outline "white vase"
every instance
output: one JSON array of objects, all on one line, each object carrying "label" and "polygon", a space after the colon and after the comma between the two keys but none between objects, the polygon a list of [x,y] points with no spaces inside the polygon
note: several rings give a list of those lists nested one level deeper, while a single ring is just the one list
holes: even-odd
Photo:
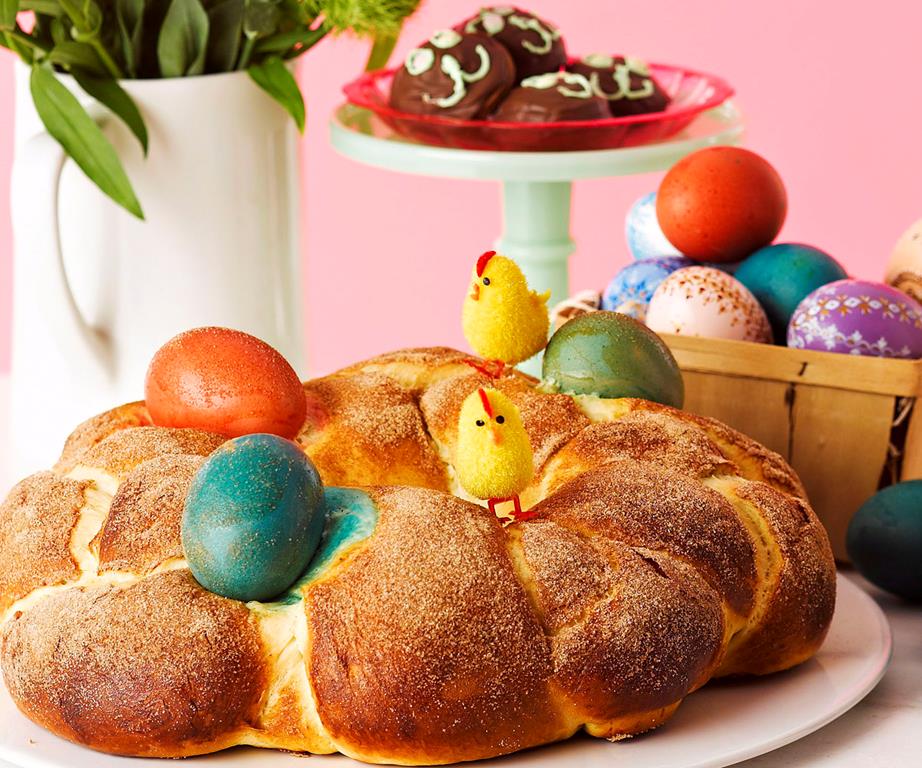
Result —
[{"label": "white vase", "polygon": [[120,121],[82,94],[69,77],[61,78],[90,108],[117,150],[147,218],[138,221],[101,194],[44,130],[30,99],[27,68],[17,66],[15,140],[12,197],[14,248],[11,450],[14,471],[19,475],[53,463],[66,436],[79,421],[122,402],[142,398],[145,371],[153,352],[170,337],[193,326],[218,325],[246,330],[278,348],[303,375],[300,250],[299,245],[299,169],[295,129],[290,116],[241,72],[190,78],[122,82],[139,107],[149,131],[149,154],[145,159],[137,141]]}]

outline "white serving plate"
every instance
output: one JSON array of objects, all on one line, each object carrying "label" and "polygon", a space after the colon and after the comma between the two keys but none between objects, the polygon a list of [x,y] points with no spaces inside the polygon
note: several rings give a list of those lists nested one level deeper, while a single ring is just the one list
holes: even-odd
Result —
[{"label": "white serving plate", "polygon": [[[891,656],[891,635],[887,620],[875,602],[857,586],[839,576],[836,612],[827,640],[815,658],[793,670],[764,678],[712,683],[690,696],[670,721],[653,733],[614,744],[584,737],[476,764],[477,768],[547,768],[564,765],[585,768],[610,768],[615,764],[631,768],[722,768],[780,747],[813,732],[846,712],[874,688],[885,672]],[[16,709],[4,687],[0,684],[0,758],[22,768],[166,768],[171,764],[160,760],[119,758],[96,753],[58,738],[27,720]],[[302,765],[297,756],[272,751],[240,748],[205,757],[188,759],[182,765],[197,768],[292,768]],[[313,756],[309,764],[315,768],[350,768],[358,764],[343,756]]]}]

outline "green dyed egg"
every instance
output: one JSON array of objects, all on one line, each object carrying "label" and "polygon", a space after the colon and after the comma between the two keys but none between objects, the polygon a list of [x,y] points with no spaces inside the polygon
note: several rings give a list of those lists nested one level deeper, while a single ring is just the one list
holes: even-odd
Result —
[{"label": "green dyed egg", "polygon": [[230,440],[212,453],[196,475],[186,498],[181,531],[184,552],[193,574],[199,583],[210,591],[239,601],[270,600],[288,589],[304,572],[317,548],[325,525],[324,495],[319,473],[294,442],[269,434],[253,434]]},{"label": "green dyed egg", "polygon": [[862,505],[850,522],[847,533],[846,544],[849,557],[861,573],[870,581],[883,589],[912,601],[922,601],[922,480],[913,480],[890,486],[878,492]]},{"label": "green dyed egg", "polygon": [[680,408],[684,400],[684,384],[677,362],[664,342],[644,325],[625,315],[616,312],[600,311],[577,316],[562,326],[551,338],[544,353],[543,378],[545,384],[558,391],[575,394],[596,395],[603,398],[636,397]]}]

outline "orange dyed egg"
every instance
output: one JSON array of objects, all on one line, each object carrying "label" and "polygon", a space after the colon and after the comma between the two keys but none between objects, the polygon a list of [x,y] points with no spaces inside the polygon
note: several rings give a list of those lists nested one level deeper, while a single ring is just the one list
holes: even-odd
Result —
[{"label": "orange dyed egg", "polygon": [[696,260],[722,263],[738,261],[773,241],[783,225],[787,209],[786,191],[779,175],[765,159],[750,151],[732,147],[714,147],[701,150],[686,157],[673,166],[661,183],[656,200],[657,219],[666,238],[683,254]]},{"label": "orange dyed egg", "polygon": [[154,355],[147,373],[145,385],[146,404],[154,424],[165,427],[201,429],[233,437],[254,433],[270,433],[291,439],[298,433],[305,419],[306,405],[303,388],[295,372],[281,354],[264,342],[246,333],[224,328],[200,328],[183,333],[170,340]]}]

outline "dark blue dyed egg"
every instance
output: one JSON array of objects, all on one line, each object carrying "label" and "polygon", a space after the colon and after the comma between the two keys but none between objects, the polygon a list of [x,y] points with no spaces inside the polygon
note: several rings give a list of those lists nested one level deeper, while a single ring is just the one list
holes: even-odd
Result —
[{"label": "dark blue dyed egg", "polygon": [[782,243],[765,247],[753,253],[736,268],[734,275],[757,299],[768,316],[776,342],[783,343],[787,336],[788,323],[801,301],[821,286],[846,278],[847,274],[841,265],[824,251],[808,245],[793,243]]},{"label": "dark blue dyed egg", "polygon": [[273,599],[289,588],[304,572],[318,546],[325,524],[323,487],[318,472],[310,461],[293,442],[271,434],[254,434],[236,438],[225,443],[210,456],[195,476],[186,499],[182,524],[182,544],[192,573],[203,587],[223,596],[244,601]]},{"label": "dark blue dyed egg", "polygon": [[887,487],[870,498],[853,517],[848,528],[846,543],[848,555],[860,572],[870,581],[883,589],[913,601],[922,601],[922,480],[912,480]]}]

